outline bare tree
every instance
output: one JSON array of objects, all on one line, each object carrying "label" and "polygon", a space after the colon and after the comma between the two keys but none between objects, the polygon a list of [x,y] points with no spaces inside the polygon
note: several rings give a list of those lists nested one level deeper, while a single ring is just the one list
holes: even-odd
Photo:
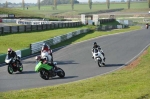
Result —
[{"label": "bare tree", "polygon": [[40,11],[40,0],[37,1],[38,8]]},{"label": "bare tree", "polygon": [[22,0],[22,5],[24,11],[25,8],[25,4],[24,0]]},{"label": "bare tree", "polygon": [[130,9],[130,4],[131,0],[129,0],[127,1],[128,9]]},{"label": "bare tree", "polygon": [[148,8],[150,8],[150,0],[148,0]]},{"label": "bare tree", "polygon": [[7,9],[8,5],[7,1],[6,0],[5,6]]},{"label": "bare tree", "polygon": [[89,8],[92,9],[92,0],[88,0]]},{"label": "bare tree", "polygon": [[57,8],[57,0],[54,0],[54,7],[56,11]]},{"label": "bare tree", "polygon": [[106,0],[108,10],[110,7],[110,0]]},{"label": "bare tree", "polygon": [[71,0],[71,5],[73,11],[74,9],[74,0]]}]

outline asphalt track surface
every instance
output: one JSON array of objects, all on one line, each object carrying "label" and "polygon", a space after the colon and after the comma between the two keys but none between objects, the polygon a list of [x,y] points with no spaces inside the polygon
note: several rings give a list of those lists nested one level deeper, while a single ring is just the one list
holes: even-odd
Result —
[{"label": "asphalt track surface", "polygon": [[[1,92],[14,90],[27,89],[31,88],[49,86],[66,83],[80,80],[111,72],[123,66],[124,66],[139,55],[143,49],[145,49],[150,43],[150,30],[145,29],[141,29],[141,30],[125,33],[119,34],[100,37],[94,39],[79,43],[67,46],[59,49],[53,53],[54,57],[54,59],[58,64],[57,66],[62,68],[65,72],[66,74],[65,78],[61,79],[57,77],[51,80],[45,80],[41,79],[38,73],[34,72],[35,64],[34,56],[27,59],[23,60],[24,70],[21,74],[17,73],[11,74],[13,75],[8,74],[6,65],[0,67],[0,90]],[[102,67],[98,67],[97,63],[92,59],[91,49],[94,41],[96,41],[102,48],[106,56],[106,66]]]}]

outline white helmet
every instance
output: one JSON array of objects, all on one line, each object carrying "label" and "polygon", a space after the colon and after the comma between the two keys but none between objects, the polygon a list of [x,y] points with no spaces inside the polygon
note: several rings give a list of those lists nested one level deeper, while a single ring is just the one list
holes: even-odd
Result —
[{"label": "white helmet", "polygon": [[43,43],[43,46],[47,45],[45,44],[47,43]]},{"label": "white helmet", "polygon": [[41,56],[37,56],[36,55],[35,60],[40,60],[41,58]]}]

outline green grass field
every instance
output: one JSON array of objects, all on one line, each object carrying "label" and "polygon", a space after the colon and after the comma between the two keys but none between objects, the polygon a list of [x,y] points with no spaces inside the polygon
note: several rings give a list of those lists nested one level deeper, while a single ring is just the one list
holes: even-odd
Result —
[{"label": "green grass field", "polygon": [[[0,99],[150,99],[150,88],[149,83],[150,85],[150,78],[149,80],[150,74],[150,70],[149,66],[150,62],[149,60],[150,58],[149,53],[150,55],[150,48],[149,48],[145,55],[140,57],[137,62],[137,66],[127,66],[121,69],[116,71],[109,74],[106,74],[102,76],[98,76],[93,78],[91,78],[84,80],[73,82],[66,84],[51,86],[44,87],[40,88],[28,89],[24,90],[24,89],[16,91],[2,92],[0,94]],[[127,31],[140,28],[139,27],[135,26],[128,29],[118,30],[113,30],[109,32],[101,32],[103,33],[96,32],[91,32],[87,34],[84,34],[80,35],[73,39],[68,40],[67,42],[73,43],[89,39],[94,37],[120,32]]]},{"label": "green grass field", "polygon": [[[37,12],[40,14],[45,14],[43,15],[49,14],[53,14],[57,13],[55,14],[59,13],[61,15],[65,15],[65,14],[69,15],[70,12],[70,15],[75,15],[81,13],[92,12],[102,10],[106,10],[107,8],[107,7],[106,3],[100,3],[102,4],[98,3],[100,4],[93,4],[92,8],[90,11],[88,4],[76,4],[75,3],[74,8],[73,12],[71,9],[71,5],[67,4],[62,4],[57,6],[57,10],[52,10],[52,5],[42,6],[41,5],[41,10]],[[148,9],[148,5],[147,2],[142,2],[140,3],[131,3],[131,9],[135,9],[133,10],[140,9]],[[121,8],[127,9],[127,3],[113,3],[111,4],[110,5],[110,9],[114,9]],[[33,6],[35,7],[29,7],[29,9],[27,10],[32,11],[36,11],[38,10],[37,6]],[[22,9],[21,7],[20,9]]]},{"label": "green grass field", "polygon": [[[39,11],[37,6],[33,6],[29,7],[28,11],[27,9],[23,10],[23,8],[19,8],[9,9],[0,8],[0,14],[8,13],[11,14],[13,13],[17,15],[15,16],[32,16],[49,17],[51,15],[59,15],[70,16],[77,15],[81,13],[93,12],[103,10],[107,10],[107,6],[106,3],[94,3],[91,10],[89,9],[88,4],[75,4],[74,6],[74,10],[71,10],[71,4],[62,4],[57,6],[57,10],[52,10],[52,5],[49,5],[41,6],[41,8]],[[147,12],[149,11],[148,4],[147,2],[132,2],[131,4],[131,8],[129,9],[127,9],[127,3],[111,3],[110,5],[110,9],[124,8],[123,12],[135,12],[139,11],[141,12],[145,11],[143,12]]]},{"label": "green grass field", "polygon": [[49,39],[53,37],[58,36],[63,34],[67,34],[67,33],[75,31],[86,27],[77,27],[75,28],[71,28],[65,29],[67,28],[61,29],[47,30],[43,31],[29,32],[21,33],[7,34],[9,35],[0,36],[0,45],[1,51],[0,49],[0,54],[2,54],[6,53],[7,49],[10,47],[15,50],[17,50],[25,48],[29,48],[30,44],[36,42]]}]

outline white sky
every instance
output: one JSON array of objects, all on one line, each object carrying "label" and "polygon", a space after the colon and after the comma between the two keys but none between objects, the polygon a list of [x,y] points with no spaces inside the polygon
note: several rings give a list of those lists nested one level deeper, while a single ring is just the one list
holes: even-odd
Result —
[{"label": "white sky", "polygon": [[[7,1],[7,2],[16,3],[21,3],[22,1],[23,0],[0,0],[0,3],[5,3]],[[24,0],[26,4],[27,3],[37,3],[37,0]],[[80,2],[87,2],[89,0],[77,0]],[[98,1],[107,1],[105,0],[92,0],[93,2]],[[112,1],[122,1],[120,0],[109,0]],[[43,0],[41,0],[41,1],[42,1]]]}]

